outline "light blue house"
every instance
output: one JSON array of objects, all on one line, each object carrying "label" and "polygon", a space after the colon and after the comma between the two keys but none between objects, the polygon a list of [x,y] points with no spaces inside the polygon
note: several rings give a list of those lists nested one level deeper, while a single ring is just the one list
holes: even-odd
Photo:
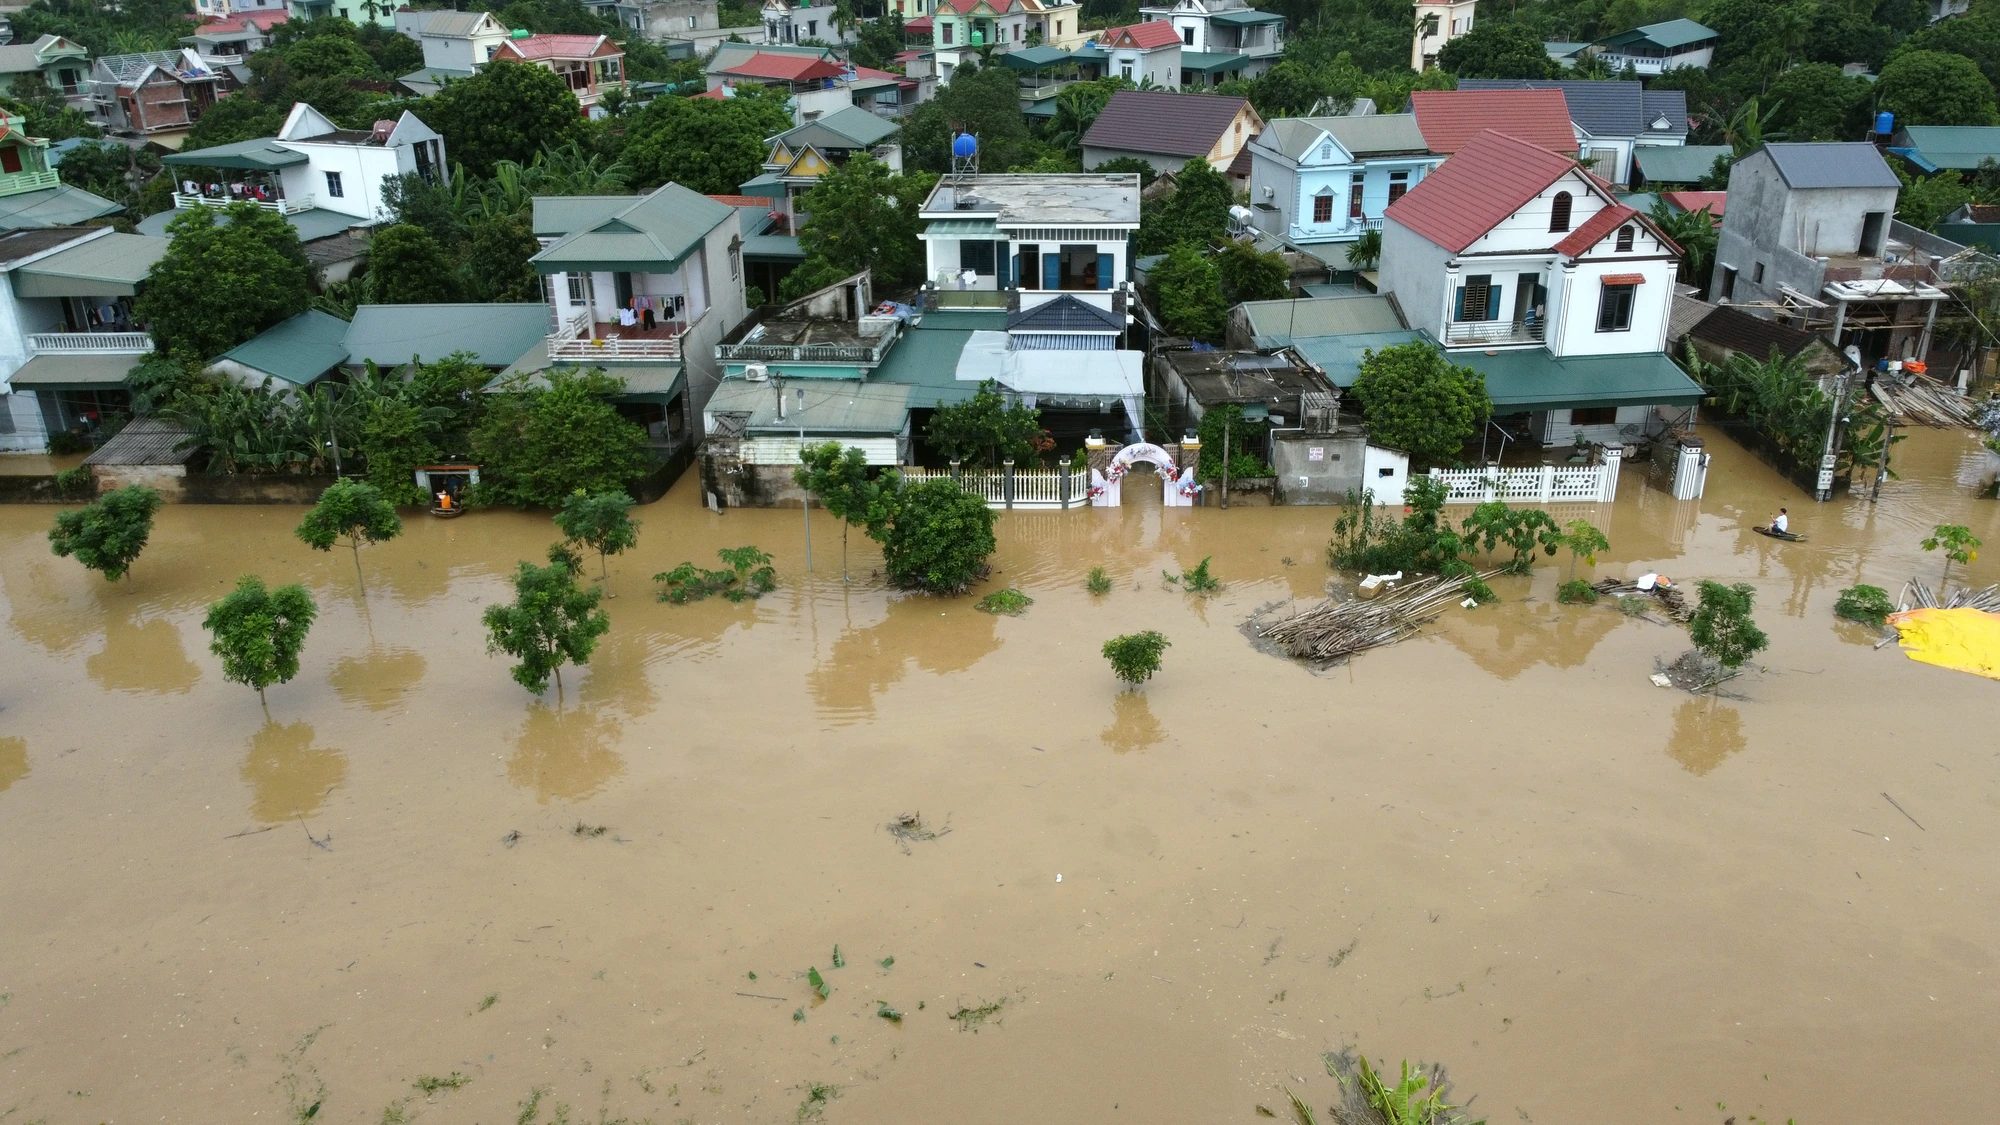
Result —
[{"label": "light blue house", "polygon": [[[1252,159],[1250,195],[1255,224],[1266,233],[1322,257],[1314,245],[1351,243],[1369,229],[1381,230],[1384,209],[1413,188],[1445,158],[1430,150],[1412,114],[1276,119],[1247,147]],[[1344,246],[1328,261],[1344,266]]]}]

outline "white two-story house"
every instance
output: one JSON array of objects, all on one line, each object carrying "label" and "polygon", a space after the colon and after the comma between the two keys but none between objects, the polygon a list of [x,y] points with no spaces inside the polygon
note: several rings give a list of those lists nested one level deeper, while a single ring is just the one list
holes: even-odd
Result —
[{"label": "white two-story house", "polygon": [[1230,72],[1244,78],[1255,78],[1282,58],[1284,18],[1280,13],[1254,8],[1243,0],[1179,0],[1173,3],[1141,6],[1141,21],[1166,23],[1174,29],[1186,52],[1198,55],[1243,55],[1240,66],[1231,65]]},{"label": "white two-story house", "polygon": [[423,48],[424,68],[399,78],[401,84],[419,96],[434,94],[448,81],[470,77],[492,59],[511,34],[508,28],[489,12],[461,12],[449,10],[420,10],[404,8],[395,12],[396,29],[402,34],[419,42]]},{"label": "white two-story house", "polygon": [[1666,355],[1668,317],[1681,251],[1643,215],[1618,201],[1573,159],[1490,129],[1473,138],[1385,212],[1380,288],[1395,297],[1411,325],[1439,341],[1451,360],[1483,373],[1497,420],[1516,435],[1549,444],[1568,444],[1578,434],[1593,442],[1617,442],[1686,415],[1703,393]]},{"label": "white two-story house", "polygon": [[1140,184],[1138,174],[1054,174],[948,175],[940,179],[918,214],[927,225],[919,237],[926,246],[927,284],[942,293],[1022,291],[1108,291],[1130,284],[1131,239],[1140,225]]},{"label": "white two-story house", "polygon": [[[1384,211],[1423,180],[1445,158],[1431,152],[1413,114],[1273,119],[1251,144],[1251,206],[1260,230],[1298,246],[1353,242],[1369,229],[1381,230]],[[1334,265],[1344,266],[1344,253]]]},{"label": "white two-story house", "polygon": [[179,189],[172,195],[177,209],[251,202],[289,216],[316,211],[326,213],[335,230],[387,218],[383,181],[411,172],[443,185],[448,177],[444,139],[407,110],[397,120],[378,122],[372,130],[345,130],[307,103],[295,103],[276,137],[175,153],[162,159]]}]

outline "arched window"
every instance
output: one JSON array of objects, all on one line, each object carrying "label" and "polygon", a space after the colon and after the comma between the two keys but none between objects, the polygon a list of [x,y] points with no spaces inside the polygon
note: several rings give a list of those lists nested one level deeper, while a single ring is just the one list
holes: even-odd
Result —
[{"label": "arched window", "polygon": [[1322,162],[1331,162],[1333,158],[1333,146],[1331,141],[1326,141],[1321,144],[1318,159]]},{"label": "arched window", "polygon": [[1550,232],[1564,232],[1570,230],[1572,205],[1572,195],[1567,192],[1559,192],[1554,196],[1551,215]]},{"label": "arched window", "polygon": [[1635,232],[1633,226],[1627,225],[1620,228],[1618,232],[1615,247],[1617,252],[1623,253],[1632,251],[1634,247]]}]

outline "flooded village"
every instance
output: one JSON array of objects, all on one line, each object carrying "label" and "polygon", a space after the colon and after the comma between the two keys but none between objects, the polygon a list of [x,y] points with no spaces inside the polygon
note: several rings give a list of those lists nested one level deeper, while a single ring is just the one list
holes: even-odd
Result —
[{"label": "flooded village", "polygon": [[42,1],[0,16],[0,1063],[0,1125],[159,1121],[633,1123],[1097,1120],[1385,1124],[1902,1121],[1914,1102],[1966,1118],[2000,1032],[2000,754],[2000,454],[2000,99],[1980,59],[2000,20],[1950,6],[1813,15],[1856,33],[1779,51],[1730,4],[1698,4],[1639,27],[1570,0],[1475,13],[1474,2],[1245,4],[671,2],[243,11],[225,0],[89,8]]}]

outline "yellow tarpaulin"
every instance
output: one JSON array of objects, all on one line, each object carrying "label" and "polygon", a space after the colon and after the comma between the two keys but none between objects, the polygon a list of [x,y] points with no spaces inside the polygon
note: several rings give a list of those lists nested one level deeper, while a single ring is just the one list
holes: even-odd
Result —
[{"label": "yellow tarpaulin", "polygon": [[2000,680],[2000,615],[1969,608],[1947,609],[1920,608],[1889,615],[1888,620],[1898,630],[1902,647],[1911,659]]}]

